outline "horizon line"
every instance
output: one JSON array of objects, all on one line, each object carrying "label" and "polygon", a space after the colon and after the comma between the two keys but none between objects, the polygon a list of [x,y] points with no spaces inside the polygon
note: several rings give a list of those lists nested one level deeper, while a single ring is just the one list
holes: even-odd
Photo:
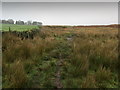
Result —
[{"label": "horizon line", "polygon": [[113,25],[120,25],[120,24],[116,23],[112,23],[114,24],[81,24],[77,25],[79,24],[73,25],[61,25],[63,24],[59,25],[58,25],[53,24],[55,25],[51,24],[53,25],[48,24],[50,25],[46,24],[47,25],[43,24],[42,26],[100,26]]}]

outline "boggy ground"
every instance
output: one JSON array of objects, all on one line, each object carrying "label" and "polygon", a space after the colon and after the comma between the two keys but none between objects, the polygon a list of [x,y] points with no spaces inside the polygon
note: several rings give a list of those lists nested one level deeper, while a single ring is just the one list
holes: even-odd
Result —
[{"label": "boggy ground", "polygon": [[105,26],[97,27],[83,27],[63,26],[43,26],[41,30],[35,35],[33,39],[22,39],[11,33],[7,33],[3,35],[2,41],[3,41],[2,45],[3,49],[3,88],[115,88],[119,87],[118,82],[118,29],[115,27],[108,27],[110,26],[104,27]]}]

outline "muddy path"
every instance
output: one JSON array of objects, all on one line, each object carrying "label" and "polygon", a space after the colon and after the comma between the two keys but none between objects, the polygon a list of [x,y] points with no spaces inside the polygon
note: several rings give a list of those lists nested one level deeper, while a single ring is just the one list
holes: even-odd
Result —
[{"label": "muddy path", "polygon": [[61,71],[63,64],[63,59],[61,58],[61,54],[60,52],[59,59],[56,64],[57,72],[56,70],[55,77],[55,83],[54,81],[56,88],[63,88],[63,86],[61,82]]}]

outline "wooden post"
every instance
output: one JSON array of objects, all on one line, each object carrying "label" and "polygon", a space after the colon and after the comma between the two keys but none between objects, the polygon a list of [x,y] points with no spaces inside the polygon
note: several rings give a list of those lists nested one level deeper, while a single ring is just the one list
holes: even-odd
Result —
[{"label": "wooden post", "polygon": [[9,28],[9,33],[11,30],[9,26]]}]

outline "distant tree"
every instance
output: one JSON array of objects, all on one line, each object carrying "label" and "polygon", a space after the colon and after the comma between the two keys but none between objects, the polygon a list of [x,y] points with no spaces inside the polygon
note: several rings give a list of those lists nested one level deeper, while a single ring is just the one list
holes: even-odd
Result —
[{"label": "distant tree", "polygon": [[24,25],[28,25],[27,22],[24,22]]},{"label": "distant tree", "polygon": [[16,21],[16,24],[19,25],[24,25],[24,21],[18,20],[20,21]]},{"label": "distant tree", "polygon": [[1,25],[2,21],[0,18],[0,23]]},{"label": "distant tree", "polygon": [[32,25],[32,21],[27,21],[28,26],[29,25]]},{"label": "distant tree", "polygon": [[18,24],[18,21],[16,21],[15,24]]},{"label": "distant tree", "polygon": [[8,19],[7,22],[9,24],[14,24],[14,21],[12,19]]},{"label": "distant tree", "polygon": [[7,20],[2,20],[2,24],[8,24]]},{"label": "distant tree", "polygon": [[36,25],[40,25],[41,27],[42,23],[43,22],[39,22],[35,21],[31,24]]},{"label": "distant tree", "polygon": [[37,25],[38,22],[37,21],[33,21],[32,25]]},{"label": "distant tree", "polygon": [[20,24],[23,25],[24,25],[24,21],[21,21]]},{"label": "distant tree", "polygon": [[38,25],[42,26],[42,22],[37,22],[37,26]]}]

